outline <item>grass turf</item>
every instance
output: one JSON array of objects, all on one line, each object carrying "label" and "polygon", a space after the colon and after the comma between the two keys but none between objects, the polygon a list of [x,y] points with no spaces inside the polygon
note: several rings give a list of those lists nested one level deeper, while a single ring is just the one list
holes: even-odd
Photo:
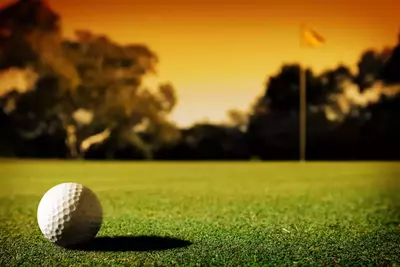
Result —
[{"label": "grass turf", "polygon": [[[400,234],[398,226],[400,222],[400,165],[396,163],[153,163],[138,163],[31,161],[2,161],[0,165],[0,266],[23,265],[46,266],[76,265],[95,266],[103,265],[140,266],[205,266],[322,265],[385,265],[400,264]],[[81,250],[69,250],[56,246],[44,239],[37,225],[36,210],[42,195],[55,184],[68,181],[83,183],[93,189],[99,197],[104,210],[105,216],[102,228],[93,244]],[[105,238],[114,236],[121,238]]]}]

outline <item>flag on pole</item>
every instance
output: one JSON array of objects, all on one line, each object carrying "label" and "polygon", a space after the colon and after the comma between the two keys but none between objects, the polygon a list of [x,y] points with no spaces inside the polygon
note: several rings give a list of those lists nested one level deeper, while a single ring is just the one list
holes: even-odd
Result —
[{"label": "flag on pole", "polygon": [[315,48],[323,46],[325,43],[326,42],[324,37],[322,36],[317,32],[311,28],[309,27],[303,27],[302,32],[302,43],[307,46]]},{"label": "flag on pole", "polygon": [[[307,126],[306,121],[307,113],[306,82],[306,70],[303,66],[300,69],[300,75],[299,80],[300,84],[299,88],[300,92],[300,100],[299,119],[300,125],[299,129],[300,139],[299,145],[300,155],[300,161],[304,162],[306,159],[306,142]],[[323,46],[325,43],[325,38],[321,36],[318,32],[309,27],[302,25],[300,35],[300,45],[302,46],[316,48]]]}]

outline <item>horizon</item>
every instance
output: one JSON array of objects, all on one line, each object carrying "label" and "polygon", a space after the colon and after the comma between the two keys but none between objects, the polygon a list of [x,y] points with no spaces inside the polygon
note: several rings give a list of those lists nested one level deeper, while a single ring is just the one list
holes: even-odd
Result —
[{"label": "horizon", "polygon": [[[372,48],[378,50],[395,45],[400,24],[395,17],[392,1],[386,0],[367,3],[338,1],[324,5],[316,1],[307,1],[301,5],[289,0],[266,4],[258,3],[231,3],[229,8],[220,1],[213,3],[204,3],[180,4],[176,1],[167,4],[155,0],[144,3],[134,3],[124,0],[116,0],[108,4],[87,0],[74,5],[62,0],[48,0],[49,6],[61,16],[62,31],[65,38],[73,38],[75,30],[88,30],[96,34],[104,34],[120,44],[135,43],[145,44],[159,56],[160,62],[157,66],[159,76],[147,79],[149,83],[154,85],[157,80],[161,82],[171,82],[177,92],[178,102],[170,117],[177,125],[184,127],[200,121],[220,122],[226,120],[227,110],[234,109],[247,111],[258,96],[265,92],[265,84],[269,76],[273,75],[286,63],[297,63],[304,64],[315,72],[345,64],[353,70],[362,52]],[[326,44],[322,47],[311,50],[303,50],[299,44],[299,36],[300,24],[305,21],[326,39]],[[5,5],[17,1],[4,1]]]}]

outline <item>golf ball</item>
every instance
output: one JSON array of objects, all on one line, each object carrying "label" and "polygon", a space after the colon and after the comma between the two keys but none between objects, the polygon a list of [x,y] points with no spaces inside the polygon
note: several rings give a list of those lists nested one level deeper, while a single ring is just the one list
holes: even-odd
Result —
[{"label": "golf ball", "polygon": [[95,237],[100,229],[102,222],[102,207],[96,195],[87,187],[83,185],[75,183],[63,183],[53,187],[44,194],[38,206],[37,214],[37,218],[40,230],[47,239],[60,246],[65,247],[75,245],[89,241]]}]

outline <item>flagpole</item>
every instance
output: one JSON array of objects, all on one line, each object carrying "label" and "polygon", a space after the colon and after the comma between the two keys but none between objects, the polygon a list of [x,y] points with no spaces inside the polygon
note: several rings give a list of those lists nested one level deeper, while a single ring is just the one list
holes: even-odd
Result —
[{"label": "flagpole", "polygon": [[[300,103],[299,104],[299,142],[300,162],[305,162],[306,160],[306,123],[307,125],[306,118],[306,109],[307,111],[306,102],[306,69],[304,65],[305,64],[300,64],[299,91],[300,96],[299,99]],[[303,25],[302,23],[300,30],[300,46],[303,47],[304,45],[303,34],[305,27],[304,23]]]},{"label": "flagpole", "polygon": [[[300,161],[305,163],[306,159],[306,149],[307,127],[307,101],[306,74],[307,70],[305,64],[300,64],[299,83],[299,117],[299,139]],[[300,28],[300,48],[315,47],[319,47],[325,43],[325,39],[320,35],[305,24],[303,23]]]},{"label": "flagpole", "polygon": [[303,161],[302,162],[306,161],[306,127],[307,123],[306,118],[307,113],[306,110],[307,110],[306,103],[306,71],[305,66],[301,66],[300,69],[300,116],[299,120],[300,124],[300,161]]}]

